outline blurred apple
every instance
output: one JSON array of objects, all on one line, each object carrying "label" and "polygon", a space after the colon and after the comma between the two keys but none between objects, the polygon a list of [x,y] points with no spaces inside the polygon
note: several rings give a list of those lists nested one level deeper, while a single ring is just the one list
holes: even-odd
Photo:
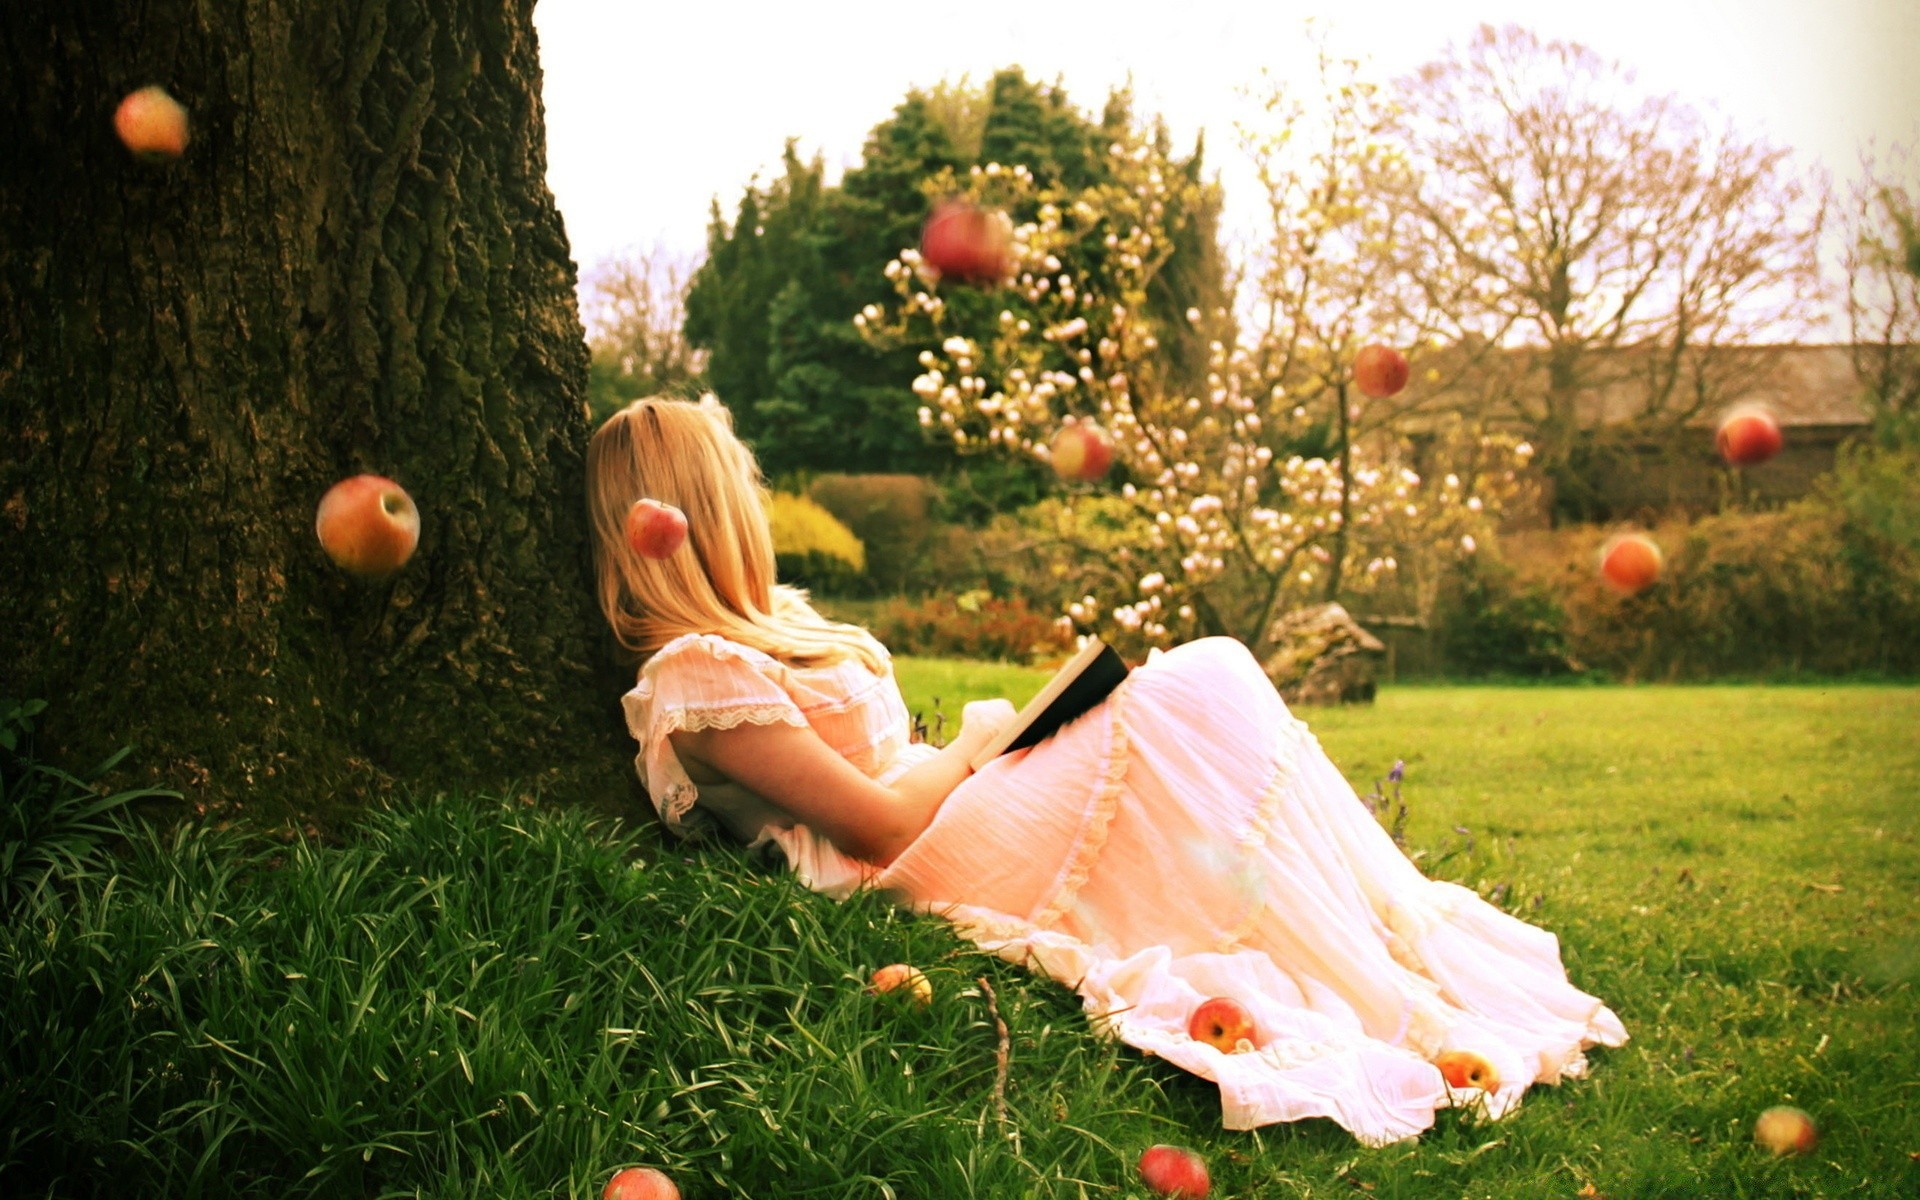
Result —
[{"label": "blurred apple", "polygon": [[943,202],[935,207],[923,230],[921,244],[921,259],[942,277],[977,283],[993,283],[1009,277],[1013,270],[1011,223],[1000,213],[984,209],[967,201],[955,199]]},{"label": "blurred apple", "polygon": [[390,478],[364,473],[336,483],[322,498],[316,516],[316,532],[323,549],[336,565],[353,574],[369,578],[382,578],[398,570],[409,558],[417,545],[420,529],[420,514],[408,493]]},{"label": "blurred apple", "polygon": [[1802,1109],[1791,1106],[1774,1106],[1763,1111],[1756,1121],[1754,1135],[1756,1142],[1778,1156],[1810,1153],[1815,1148],[1818,1138],[1817,1128],[1811,1116]]},{"label": "blurred apple", "polygon": [[1205,1200],[1210,1191],[1210,1177],[1204,1161],[1195,1153],[1182,1147],[1162,1144],[1152,1146],[1143,1153],[1138,1163],[1138,1170],[1144,1184],[1158,1196],[1186,1200]]},{"label": "blurred apple", "polygon": [[129,150],[146,161],[167,161],[179,158],[184,153],[189,139],[187,110],[159,86],[148,86],[128,94],[117,107],[113,120],[116,133]]},{"label": "blurred apple", "polygon": [[1614,536],[1606,543],[1601,552],[1601,573],[1606,582],[1618,591],[1628,595],[1636,594],[1657,581],[1663,567],[1663,555],[1656,543],[1641,533],[1627,533]]},{"label": "blurred apple", "polygon": [[1497,1091],[1500,1086],[1499,1074],[1490,1062],[1480,1055],[1469,1051],[1454,1050],[1443,1052],[1433,1062],[1451,1089],[1477,1089],[1490,1093]]},{"label": "blurred apple", "polygon": [[1063,424],[1054,436],[1050,445],[1050,460],[1056,473],[1063,479],[1079,482],[1091,482],[1102,478],[1110,468],[1113,458],[1112,443],[1101,426],[1090,422],[1076,422],[1071,424]]},{"label": "blurred apple", "polygon": [[930,1005],[933,998],[933,991],[929,980],[920,970],[907,964],[897,963],[875,970],[871,979],[871,990],[880,995],[904,988],[913,1000],[923,1006]]},{"label": "blurred apple", "polygon": [[1764,409],[1749,406],[1734,410],[1723,419],[1716,432],[1716,445],[1721,456],[1732,466],[1749,466],[1764,462],[1776,455],[1783,447],[1783,435],[1776,420]]},{"label": "blurred apple", "polygon": [[668,1176],[653,1168],[628,1168],[615,1173],[603,1191],[602,1200],[680,1200],[682,1194]]},{"label": "blurred apple", "polygon": [[1251,1043],[1257,1033],[1253,1017],[1241,1003],[1229,997],[1213,997],[1196,1007],[1189,1019],[1188,1032],[1191,1038],[1214,1046],[1225,1053],[1233,1053],[1242,1048],[1242,1042]]},{"label": "blurred apple", "polygon": [[687,518],[679,508],[644,497],[630,508],[625,525],[627,544],[637,554],[648,559],[665,559],[675,553],[686,541],[688,530]]},{"label": "blurred apple", "polygon": [[1353,376],[1356,386],[1367,395],[1376,399],[1391,397],[1403,389],[1410,378],[1409,362],[1399,350],[1382,344],[1368,344],[1356,354],[1353,365]]}]

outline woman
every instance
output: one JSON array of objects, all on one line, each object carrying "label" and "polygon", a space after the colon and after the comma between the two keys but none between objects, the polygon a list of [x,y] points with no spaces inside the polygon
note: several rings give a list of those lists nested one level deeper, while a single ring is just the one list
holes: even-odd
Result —
[{"label": "woman", "polygon": [[[1586,1046],[1623,1044],[1627,1033],[1605,1005],[1568,984],[1555,937],[1491,907],[1465,888],[1424,878],[1379,826],[1238,641],[1210,637],[1153,657],[1100,706],[1046,741],[970,773],[968,758],[1015,714],[1005,700],[966,705],[960,734],[944,749],[909,742],[910,721],[883,648],[862,630],[822,619],[797,591],[777,585],[757,466],[720,406],[648,399],[621,410],[596,432],[587,457],[600,603],[620,644],[644,662],[625,706],[641,776],[669,830],[713,821],[753,845],[779,850],[809,886],[841,896],[861,884],[882,887],[954,922],[977,943],[1079,990],[1088,1012],[1127,1042],[1219,1083],[1229,1129],[1324,1115],[1375,1145],[1425,1130],[1437,1109],[1469,1097],[1449,1090],[1433,1061],[1449,1050],[1479,1054],[1499,1076],[1487,1110],[1504,1114],[1530,1085],[1584,1072]],[[644,559],[625,545],[624,517],[642,496],[680,507],[689,521],[688,543],[664,560]],[[1236,998],[1254,1017],[1252,1043],[1230,1054],[1186,1035],[1193,1009],[1216,995]]]}]

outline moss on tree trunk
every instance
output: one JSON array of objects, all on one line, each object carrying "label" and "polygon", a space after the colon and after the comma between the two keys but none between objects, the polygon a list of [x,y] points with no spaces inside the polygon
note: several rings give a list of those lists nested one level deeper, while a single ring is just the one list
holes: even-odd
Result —
[{"label": "moss on tree trunk", "polygon": [[[544,128],[531,1],[305,0],[281,5],[81,1],[7,6],[0,16],[0,230],[0,693],[51,700],[42,748],[76,761],[133,740],[148,771],[213,806],[275,796],[305,810],[397,780],[444,786],[562,774],[608,786],[619,735],[590,595],[582,478],[587,364],[564,229],[545,183]],[[331,566],[313,536],[314,506],[333,481],[364,471],[395,477],[419,503],[423,532],[414,560],[388,583],[360,583]],[[116,139],[110,118],[124,93],[157,82],[191,110],[192,140],[182,160],[161,167],[136,161]]]}]

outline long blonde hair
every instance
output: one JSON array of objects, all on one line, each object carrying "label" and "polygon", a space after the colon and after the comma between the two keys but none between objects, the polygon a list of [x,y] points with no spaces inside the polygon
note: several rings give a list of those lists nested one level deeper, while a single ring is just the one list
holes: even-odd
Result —
[{"label": "long blonde hair", "polygon": [[[709,397],[698,403],[660,398],[639,399],[612,415],[594,433],[587,452],[588,492],[599,603],[619,645],[642,659],[684,634],[716,634],[769,654],[793,667],[809,667],[856,659],[878,676],[887,670],[884,651],[863,629],[826,620],[811,607],[803,591],[776,583],[774,550],[765,513],[762,475],[750,449],[734,435],[729,411]],[[633,504],[644,497],[675,506],[687,516],[687,544],[665,559],[645,559],[626,544],[625,521]]]}]

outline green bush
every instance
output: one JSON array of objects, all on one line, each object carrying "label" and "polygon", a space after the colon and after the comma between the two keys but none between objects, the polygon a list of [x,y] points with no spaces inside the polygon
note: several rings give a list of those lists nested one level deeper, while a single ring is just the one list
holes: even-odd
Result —
[{"label": "green bush", "polygon": [[806,495],[845,525],[866,547],[868,576],[875,588],[887,592],[902,591],[923,571],[923,561],[935,544],[937,532],[933,514],[938,495],[935,485],[924,477],[907,474],[829,474],[815,478]]},{"label": "green bush", "polygon": [[1443,585],[1434,631],[1448,674],[1463,677],[1553,677],[1579,672],[1582,666],[1569,650],[1566,613],[1551,591],[1538,583],[1522,583],[1514,569],[1491,555],[1477,555],[1463,560]]},{"label": "green bush", "polygon": [[866,549],[857,536],[823,507],[807,497],[775,491],[768,496],[767,512],[776,554],[777,572],[782,581],[829,595],[858,589],[864,580],[867,561]]}]

